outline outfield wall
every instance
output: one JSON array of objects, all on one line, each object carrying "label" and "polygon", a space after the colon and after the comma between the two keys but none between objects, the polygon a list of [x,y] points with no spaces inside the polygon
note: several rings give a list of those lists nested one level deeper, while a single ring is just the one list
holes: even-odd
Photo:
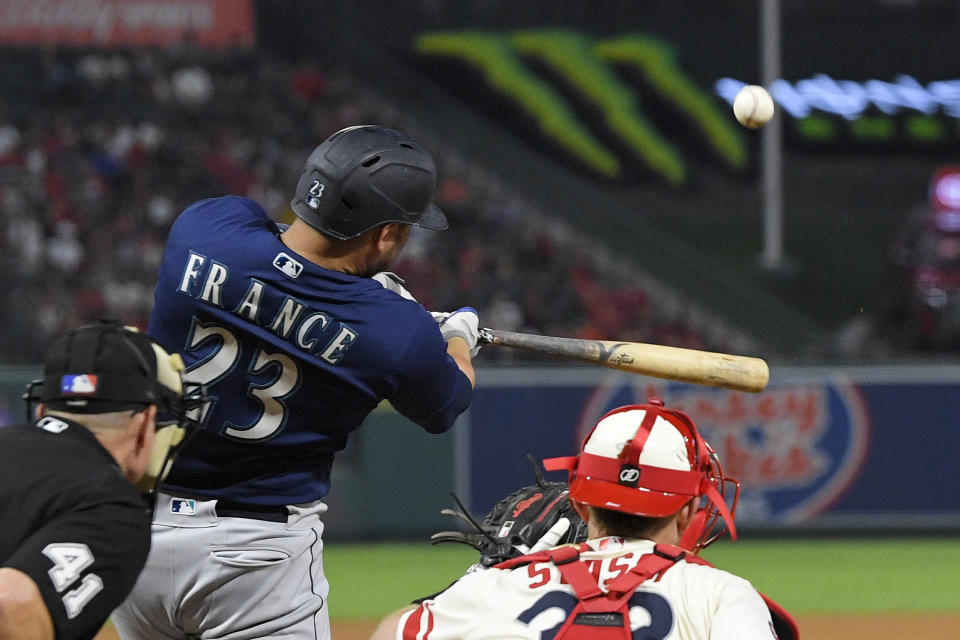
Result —
[{"label": "outfield wall", "polygon": [[[499,497],[534,480],[527,453],[537,459],[575,453],[584,434],[607,409],[657,396],[688,413],[717,450],[728,474],[742,480],[737,523],[746,530],[834,532],[849,530],[960,532],[960,440],[956,436],[960,401],[960,365],[837,368],[773,367],[770,386],[758,395],[669,382],[592,367],[478,368],[479,384],[470,410],[449,434],[427,435],[383,404],[355,434],[335,465],[327,519],[330,538],[419,537],[457,524],[439,511],[454,504],[449,492],[454,491],[474,513],[483,514]],[[22,419],[22,385],[37,373],[31,368],[0,370],[0,425]]]},{"label": "outfield wall", "polygon": [[662,381],[650,378],[595,369],[500,370],[495,376],[478,375],[482,382],[469,413],[468,444],[460,455],[469,460],[460,488],[475,509],[483,511],[501,495],[532,478],[524,453],[542,457],[574,454],[586,433],[607,409],[657,396],[690,415],[719,454],[726,472],[743,482],[737,521],[745,528],[836,530],[851,529],[960,530],[960,474],[956,473],[960,444],[956,435],[960,405],[960,366],[929,365],[904,367],[812,368],[772,367],[770,386],[758,395]]}]

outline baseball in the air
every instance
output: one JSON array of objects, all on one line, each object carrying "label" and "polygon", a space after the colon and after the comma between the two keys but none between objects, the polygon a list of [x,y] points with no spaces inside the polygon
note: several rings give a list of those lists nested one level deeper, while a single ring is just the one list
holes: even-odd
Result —
[{"label": "baseball in the air", "polygon": [[736,94],[733,104],[733,111],[736,118],[743,126],[752,129],[756,129],[762,126],[772,118],[774,113],[774,103],[768,91],[759,85],[746,85]]}]

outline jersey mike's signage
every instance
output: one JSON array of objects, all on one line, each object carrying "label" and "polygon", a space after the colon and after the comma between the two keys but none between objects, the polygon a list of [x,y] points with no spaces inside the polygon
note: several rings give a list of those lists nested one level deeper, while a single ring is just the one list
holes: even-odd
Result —
[{"label": "jersey mike's signage", "polygon": [[737,515],[737,520],[746,523],[754,521],[800,522],[828,508],[852,485],[866,458],[869,429],[867,410],[855,386],[840,381],[829,384],[802,383],[773,385],[761,394],[748,394],[704,387],[672,384],[652,384],[642,387],[624,386],[620,384],[600,385],[594,390],[581,416],[577,437],[581,439],[605,411],[622,404],[645,402],[648,397],[661,397],[668,406],[685,412],[692,417],[702,434],[718,453],[725,474],[743,484]]},{"label": "jersey mike's signage", "polygon": [[253,6],[250,0],[0,0],[0,43],[23,45],[52,44],[67,46],[145,46],[187,42],[197,46],[218,47],[252,46],[255,41]]}]

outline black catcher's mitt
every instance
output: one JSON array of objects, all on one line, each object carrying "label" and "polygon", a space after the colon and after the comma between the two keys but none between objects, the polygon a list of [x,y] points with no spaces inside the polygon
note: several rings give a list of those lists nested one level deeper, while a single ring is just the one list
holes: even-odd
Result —
[{"label": "black catcher's mitt", "polygon": [[580,542],[586,539],[586,526],[570,505],[568,498],[568,485],[563,482],[546,482],[536,462],[528,455],[534,468],[537,483],[517,490],[498,502],[479,524],[455,496],[451,493],[460,510],[442,509],[443,514],[456,516],[470,525],[473,530],[469,532],[453,531],[442,531],[431,536],[431,544],[450,541],[466,544],[477,549],[481,555],[478,565],[485,569],[512,557],[570,542]]}]

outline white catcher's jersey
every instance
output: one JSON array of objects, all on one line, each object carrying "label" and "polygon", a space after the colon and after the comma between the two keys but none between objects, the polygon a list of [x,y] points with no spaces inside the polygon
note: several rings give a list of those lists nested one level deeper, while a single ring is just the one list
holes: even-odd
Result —
[{"label": "white catcher's jersey", "polygon": [[[463,640],[506,639],[551,640],[577,603],[572,587],[562,582],[560,572],[550,561],[533,563],[510,570],[488,569],[468,574],[434,599],[425,601],[400,619],[396,635],[397,640]],[[715,567],[679,561],[667,570],[658,582],[653,578],[640,584],[630,602],[630,621],[633,640],[770,640],[776,638],[768,609],[761,597],[748,581]],[[632,568],[641,556],[653,552],[654,542],[608,537],[589,541],[592,550],[581,553],[581,562],[586,562],[601,586]]]}]

